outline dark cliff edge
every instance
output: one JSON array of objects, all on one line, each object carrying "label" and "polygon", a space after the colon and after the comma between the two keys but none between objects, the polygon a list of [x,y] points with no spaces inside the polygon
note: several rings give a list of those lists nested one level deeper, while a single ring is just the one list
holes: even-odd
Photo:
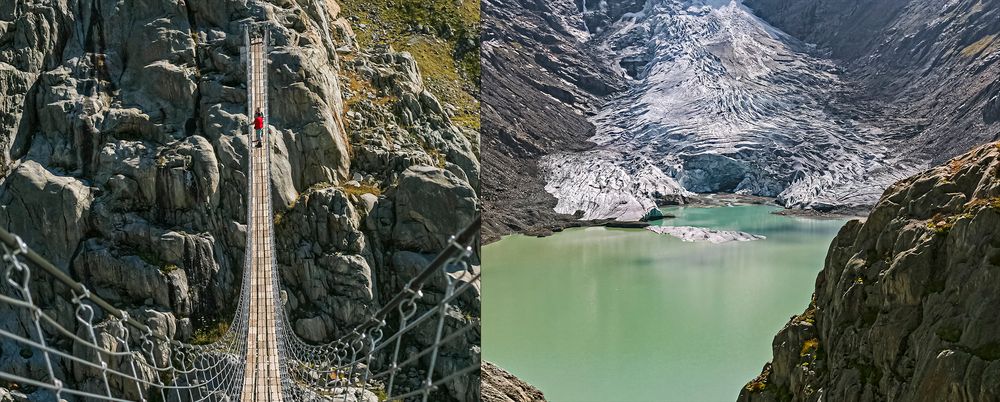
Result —
[{"label": "dark cliff edge", "polygon": [[867,219],[848,222],[832,242],[822,272],[818,275],[813,300],[802,314],[793,317],[773,340],[773,360],[741,392],[739,401],[871,401],[894,400],[917,401],[983,401],[1000,399],[1000,315],[1000,274],[1000,144],[988,144],[894,185],[886,191]]}]

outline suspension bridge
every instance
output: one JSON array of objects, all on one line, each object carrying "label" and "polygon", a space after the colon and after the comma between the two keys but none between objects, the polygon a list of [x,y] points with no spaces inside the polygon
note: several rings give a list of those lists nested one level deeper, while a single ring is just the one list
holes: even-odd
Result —
[{"label": "suspension bridge", "polygon": [[[441,386],[479,370],[479,356],[472,356],[464,367],[438,367],[438,358],[443,346],[478,328],[473,319],[457,328],[444,322],[459,296],[475,287],[480,274],[472,268],[473,246],[478,235],[479,219],[449,240],[449,245],[365,322],[329,344],[310,344],[293,333],[281,297],[275,249],[273,208],[271,202],[271,143],[265,134],[260,147],[252,146],[253,126],[248,128],[247,239],[243,277],[237,309],[227,331],[211,344],[197,345],[175,340],[153,330],[146,319],[112,305],[39,255],[17,236],[0,228],[0,316],[5,317],[0,326],[1,354],[15,352],[31,356],[31,367],[0,364],[0,385],[50,392],[54,400],[147,401],[423,401],[434,400]],[[267,108],[268,29],[249,23],[244,31],[249,117],[258,109],[264,111],[265,131],[269,126]],[[401,347],[417,332],[433,334],[434,343],[401,355]],[[446,292],[432,301],[424,299],[423,287],[436,277],[445,277]],[[71,318],[52,313],[54,304],[67,303],[74,309]],[[422,376],[418,384],[400,379],[404,369],[416,370]],[[40,293],[62,301],[36,299]]]}]

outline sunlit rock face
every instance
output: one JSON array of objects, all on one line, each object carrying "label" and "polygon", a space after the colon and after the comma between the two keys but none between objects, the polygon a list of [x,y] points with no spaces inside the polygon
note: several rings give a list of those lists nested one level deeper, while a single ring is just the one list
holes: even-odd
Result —
[{"label": "sunlit rock face", "polygon": [[1000,392],[1000,383],[994,380],[1000,371],[1000,338],[995,311],[1000,302],[1000,279],[995,273],[1000,265],[1000,150],[997,143],[982,146],[944,164],[891,185],[865,220],[850,220],[831,243],[823,269],[817,277],[813,300],[801,315],[794,316],[772,341],[773,357],[757,378],[750,381],[740,393],[739,401],[902,400],[951,401],[989,400]]},{"label": "sunlit rock face", "polygon": [[[600,150],[575,156],[577,163],[564,163],[564,156],[552,156],[545,164],[550,170],[548,189],[560,199],[558,212],[586,211],[585,217],[619,217],[608,207],[576,200],[596,198],[571,194],[592,192],[609,187],[600,181],[604,174],[585,181],[577,177],[584,171],[605,170],[606,160],[619,159],[618,164],[636,173],[632,181],[658,180],[681,196],[685,192],[732,192],[775,197],[786,206],[817,208],[872,204],[887,185],[913,171],[917,165],[891,151],[899,145],[881,130],[859,119],[863,108],[839,102],[838,95],[847,89],[834,62],[811,55],[813,49],[760,20],[737,1],[650,1],[640,10],[621,14],[619,19],[589,37],[595,51],[606,52],[618,74],[631,80],[630,89],[610,100],[593,119],[598,129],[592,139]],[[628,196],[649,202],[655,200],[655,192],[634,184]]]}]

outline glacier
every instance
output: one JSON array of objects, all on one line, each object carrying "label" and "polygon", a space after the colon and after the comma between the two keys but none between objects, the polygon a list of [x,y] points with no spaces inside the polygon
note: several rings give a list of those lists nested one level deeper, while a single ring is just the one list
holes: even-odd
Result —
[{"label": "glacier", "polygon": [[556,211],[588,218],[637,219],[659,204],[681,202],[691,194],[725,192],[773,197],[784,207],[824,210],[873,204],[888,185],[923,168],[925,164],[892,152],[901,147],[882,130],[863,122],[864,102],[842,102],[851,95],[851,84],[842,80],[840,69],[833,61],[823,58],[811,45],[799,41],[757,18],[752,11],[736,0],[648,0],[641,11],[628,13],[599,32],[576,35],[630,82],[629,89],[612,96],[591,119],[598,129],[590,140],[598,145],[591,151],[550,154],[541,160],[547,191],[557,197]]}]

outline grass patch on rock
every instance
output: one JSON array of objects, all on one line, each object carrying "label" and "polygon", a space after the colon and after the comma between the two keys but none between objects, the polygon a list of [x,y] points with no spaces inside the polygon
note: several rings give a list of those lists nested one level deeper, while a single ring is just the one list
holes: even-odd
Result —
[{"label": "grass patch on rock", "polygon": [[800,357],[804,357],[817,350],[819,346],[819,339],[814,337],[805,341],[802,346],[800,352]]},{"label": "grass patch on rock", "polygon": [[195,345],[203,345],[210,344],[220,339],[229,329],[229,324],[224,322],[218,322],[196,331],[195,332],[192,337],[191,343]]},{"label": "grass patch on rock", "polygon": [[479,117],[480,64],[479,60],[480,2],[472,0],[341,0],[342,15],[350,20],[360,46],[366,48],[381,44],[391,45],[394,49],[411,53],[418,64],[427,88],[443,102],[455,106],[454,124],[467,128],[479,129]]},{"label": "grass patch on rock", "polygon": [[768,383],[768,379],[771,373],[772,369],[770,363],[767,363],[764,368],[760,374],[745,385],[745,389],[751,393],[764,391],[767,387]]},{"label": "grass patch on rock", "polygon": [[977,41],[967,46],[961,50],[961,55],[965,57],[975,57],[980,54],[993,43],[996,36],[995,34],[992,34],[984,36]]},{"label": "grass patch on rock", "polygon": [[342,187],[342,191],[349,195],[354,195],[359,196],[365,194],[372,194],[377,196],[381,195],[381,189],[377,185],[367,184],[362,183],[357,185],[350,184],[346,184]]}]

